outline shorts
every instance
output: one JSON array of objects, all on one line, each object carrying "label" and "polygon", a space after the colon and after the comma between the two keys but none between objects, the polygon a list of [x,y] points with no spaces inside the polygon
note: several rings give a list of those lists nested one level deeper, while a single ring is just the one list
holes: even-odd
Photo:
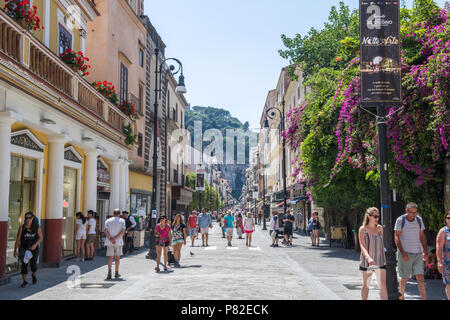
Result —
[{"label": "shorts", "polygon": [[123,249],[122,251],[123,246],[115,245],[109,245],[108,247],[107,245],[107,249],[106,256],[108,257],[117,256],[121,257],[119,256],[123,255]]},{"label": "shorts", "polygon": [[196,227],[194,228],[189,228],[189,235],[192,237],[196,236],[197,232],[197,228]]},{"label": "shorts", "polygon": [[94,242],[96,238],[96,234],[89,234],[88,233],[86,242],[88,243],[92,243]]},{"label": "shorts", "polygon": [[209,231],[208,228],[200,228],[200,231],[202,235],[204,234],[208,234]]},{"label": "shorts", "polygon": [[293,233],[293,232],[292,228],[286,228],[285,226],[284,231],[284,235],[289,235],[287,236],[291,235],[292,237]]},{"label": "shorts", "polygon": [[244,230],[246,234],[249,234],[253,233],[253,230]]},{"label": "shorts", "polygon": [[270,230],[270,235],[273,240],[277,239],[279,234],[279,230],[275,230],[274,232],[274,230]]},{"label": "shorts", "polygon": [[172,241],[173,246],[174,245],[179,244],[184,244],[184,239],[180,238],[182,239],[175,239],[175,237]]},{"label": "shorts", "polygon": [[77,234],[75,238],[75,240],[86,240],[87,237],[85,233],[83,234]]},{"label": "shorts", "polygon": [[397,251],[398,271],[400,278],[404,279],[408,279],[415,275],[424,275],[424,268],[423,253],[407,253],[409,258],[409,262],[405,262],[402,257],[400,251]]},{"label": "shorts", "polygon": [[232,237],[233,233],[233,228],[227,228],[226,231],[227,236]]},{"label": "shorts", "polygon": [[170,241],[168,240],[157,240],[156,242],[156,246],[165,247],[169,247],[170,245]]}]

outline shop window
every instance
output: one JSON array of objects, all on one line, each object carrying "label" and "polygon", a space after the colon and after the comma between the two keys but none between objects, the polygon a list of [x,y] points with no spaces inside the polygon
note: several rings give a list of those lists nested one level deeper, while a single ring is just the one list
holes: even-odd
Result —
[{"label": "shop window", "polygon": [[19,227],[23,224],[25,213],[31,211],[36,214],[35,209],[36,179],[36,160],[29,159],[19,156],[11,156],[10,179],[9,201],[8,218],[7,252],[6,271],[7,273],[16,272],[19,266],[18,261],[13,255],[16,238]]},{"label": "shop window", "polygon": [[77,205],[77,170],[69,168],[64,168],[63,204],[63,253],[64,257],[69,256],[74,254],[74,242],[75,220],[75,216]]}]

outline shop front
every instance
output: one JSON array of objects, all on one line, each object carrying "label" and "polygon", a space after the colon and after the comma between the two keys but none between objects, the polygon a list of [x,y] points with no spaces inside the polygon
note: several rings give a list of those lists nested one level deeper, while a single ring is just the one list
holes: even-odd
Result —
[{"label": "shop front", "polygon": [[172,210],[174,214],[179,213],[183,213],[186,219],[189,214],[188,209],[189,204],[192,202],[193,194],[194,190],[184,186],[172,186]]}]

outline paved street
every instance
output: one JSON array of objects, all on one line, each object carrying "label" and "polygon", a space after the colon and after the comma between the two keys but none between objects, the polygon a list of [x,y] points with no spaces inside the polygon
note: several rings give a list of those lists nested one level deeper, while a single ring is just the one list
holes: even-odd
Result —
[{"label": "paved street", "polygon": [[[217,224],[214,224],[208,248],[201,247],[201,240],[196,240],[196,247],[192,248],[189,243],[182,251],[181,268],[170,268],[168,273],[162,272],[158,274],[154,271],[155,261],[145,259],[146,251],[142,250],[122,258],[120,270],[123,279],[106,281],[106,257],[96,257],[95,261],[80,263],[68,261],[58,269],[44,269],[38,271],[38,284],[24,289],[19,288],[21,281],[19,276],[13,278],[10,284],[0,287],[0,299],[48,299],[52,300],[69,299],[97,300],[126,299],[204,299],[213,300],[232,299],[315,300],[356,300],[360,299],[361,276],[358,270],[359,254],[352,250],[347,250],[337,247],[329,248],[324,240],[321,248],[314,248],[310,246],[309,238],[296,233],[293,248],[271,248],[268,231],[262,231],[261,226],[257,226],[253,248],[247,248],[244,240],[233,239],[233,248],[228,248]],[[445,300],[444,288],[440,280],[426,281],[429,299]],[[68,288],[72,282],[66,280],[71,276],[67,268],[81,268],[81,285],[76,288]],[[419,299],[417,287],[412,280],[407,287],[407,299]],[[369,299],[378,299],[378,291],[374,280]]]}]

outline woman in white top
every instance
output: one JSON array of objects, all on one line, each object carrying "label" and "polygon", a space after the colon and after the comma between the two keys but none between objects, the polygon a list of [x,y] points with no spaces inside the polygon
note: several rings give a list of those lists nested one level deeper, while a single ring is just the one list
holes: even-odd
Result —
[{"label": "woman in white top", "polygon": [[246,246],[251,247],[252,234],[255,230],[255,227],[252,215],[249,211],[247,214],[247,216],[244,221],[244,231],[246,235]]},{"label": "woman in white top", "polygon": [[80,212],[79,211],[76,215],[76,226],[75,230],[76,248],[77,261],[80,261],[80,250],[81,252],[81,261],[84,261],[85,255],[85,247],[84,247],[86,239],[86,228],[87,222],[86,224],[86,219],[82,213]]}]

